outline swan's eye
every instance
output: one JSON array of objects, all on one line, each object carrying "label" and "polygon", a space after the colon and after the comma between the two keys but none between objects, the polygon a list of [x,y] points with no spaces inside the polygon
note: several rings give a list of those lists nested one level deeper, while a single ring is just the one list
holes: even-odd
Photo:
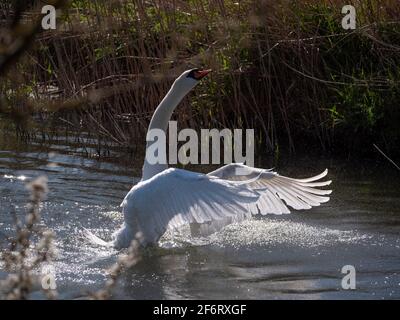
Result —
[{"label": "swan's eye", "polygon": [[196,76],[195,72],[196,73],[200,70],[198,69],[194,69],[190,71],[187,76],[188,78],[192,78],[196,80],[198,80],[196,77]]},{"label": "swan's eye", "polygon": [[192,78],[198,81],[200,80],[208,74],[211,70],[204,70],[195,69],[191,70],[187,76],[187,77]]}]

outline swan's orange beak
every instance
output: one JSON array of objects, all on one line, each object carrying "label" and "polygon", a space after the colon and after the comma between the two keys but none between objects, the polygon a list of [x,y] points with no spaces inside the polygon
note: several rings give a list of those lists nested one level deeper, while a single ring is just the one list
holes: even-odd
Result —
[{"label": "swan's orange beak", "polygon": [[206,75],[212,71],[211,69],[206,69],[208,70],[196,70],[194,73],[194,77],[196,80],[200,80],[206,76]]}]

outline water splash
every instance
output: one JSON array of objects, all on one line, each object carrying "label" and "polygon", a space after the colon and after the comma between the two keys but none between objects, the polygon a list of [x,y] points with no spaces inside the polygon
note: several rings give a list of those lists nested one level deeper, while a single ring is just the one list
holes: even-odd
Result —
[{"label": "water splash", "polygon": [[222,247],[232,247],[236,248],[257,246],[262,247],[270,247],[276,245],[287,245],[301,247],[306,247],[331,246],[342,243],[359,243],[365,240],[371,239],[372,235],[363,234],[353,231],[347,231],[331,229],[324,227],[312,226],[305,223],[296,222],[285,220],[277,220],[269,218],[253,219],[231,224],[225,227],[220,231],[209,236],[196,238],[191,237],[189,228],[183,228],[182,230],[168,233],[161,239],[160,246],[166,248],[184,247],[188,245],[195,246],[211,245]]}]

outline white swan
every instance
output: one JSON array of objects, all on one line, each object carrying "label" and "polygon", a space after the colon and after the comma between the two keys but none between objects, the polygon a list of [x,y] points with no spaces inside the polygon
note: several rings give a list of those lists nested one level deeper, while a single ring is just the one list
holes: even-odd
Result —
[{"label": "white swan", "polygon": [[[167,165],[153,165],[145,160],[143,168],[143,179],[129,191],[121,204],[124,217],[124,222],[121,228],[116,232],[113,246],[117,248],[128,247],[133,239],[138,239],[142,245],[155,244],[168,229],[177,228],[186,224],[199,227],[215,221],[220,222],[224,225],[230,222],[235,218],[242,219],[255,214],[277,214],[290,213],[288,206],[298,210],[307,209],[328,201],[331,190],[322,190],[314,188],[330,185],[331,181],[315,182],[327,175],[327,169],[319,175],[306,179],[294,179],[282,176],[270,170],[249,167],[242,164],[229,164],[208,174],[202,174],[174,168],[167,169]],[[209,70],[194,69],[183,72],[175,81],[167,94],[156,109],[149,126],[149,130],[156,128],[166,131],[170,117],[178,104],[184,97],[202,78],[208,74]],[[240,176],[236,173],[240,168]]]}]

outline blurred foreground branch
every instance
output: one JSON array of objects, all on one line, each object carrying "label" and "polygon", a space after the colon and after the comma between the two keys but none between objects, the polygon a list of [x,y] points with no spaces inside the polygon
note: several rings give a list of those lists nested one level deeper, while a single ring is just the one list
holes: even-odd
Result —
[{"label": "blurred foreground branch", "polygon": [[[31,15],[30,21],[25,21],[23,13],[27,13],[30,7],[29,1],[24,1],[16,0],[14,3],[14,18],[9,26],[5,27],[1,30],[2,38],[5,43],[0,43],[0,77],[4,75],[10,67],[14,65],[20,57],[29,47],[36,36],[41,30],[41,20],[42,18],[40,2],[39,0],[33,11],[30,11]],[[45,3],[52,5],[57,9],[60,9],[66,6],[68,0],[50,0]]]},{"label": "blurred foreground branch", "polygon": [[[48,191],[47,186],[47,179],[44,177],[40,177],[26,185],[30,192],[30,200],[28,204],[27,211],[24,221],[20,221],[15,211],[13,213],[16,229],[16,237],[9,237],[9,248],[1,252],[1,259],[3,260],[5,268],[10,273],[6,279],[0,282],[0,296],[2,295],[7,299],[28,299],[33,290],[39,286],[42,279],[38,274],[38,269],[45,263],[50,263],[54,257],[55,251],[53,244],[54,233],[46,229],[40,229],[37,225],[40,221],[40,206]],[[54,298],[56,295],[56,291],[52,289],[45,290],[42,285],[42,288],[48,298]]]}]

